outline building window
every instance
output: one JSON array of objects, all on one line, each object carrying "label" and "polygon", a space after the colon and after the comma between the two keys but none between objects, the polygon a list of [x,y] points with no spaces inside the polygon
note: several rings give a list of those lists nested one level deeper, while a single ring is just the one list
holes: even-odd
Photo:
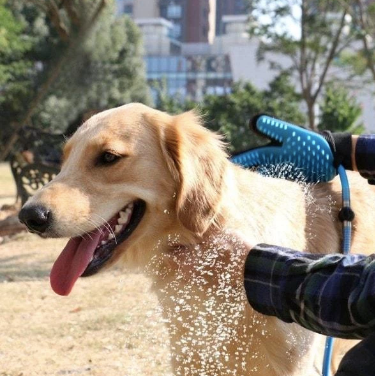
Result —
[{"label": "building window", "polygon": [[160,15],[162,18],[166,18],[167,16],[167,6],[163,5],[160,5]]},{"label": "building window", "polygon": [[236,0],[235,3],[235,10],[236,14],[239,14],[246,13],[246,5],[244,1],[245,0]]},{"label": "building window", "polygon": [[167,9],[167,17],[170,18],[181,18],[182,13],[182,9],[181,5],[170,4]]},{"label": "building window", "polygon": [[124,13],[129,15],[133,15],[133,5],[131,4],[126,4],[124,7]]},{"label": "building window", "polygon": [[181,36],[181,24],[177,23],[173,24],[173,27],[171,31],[171,37],[177,39],[179,39]]}]

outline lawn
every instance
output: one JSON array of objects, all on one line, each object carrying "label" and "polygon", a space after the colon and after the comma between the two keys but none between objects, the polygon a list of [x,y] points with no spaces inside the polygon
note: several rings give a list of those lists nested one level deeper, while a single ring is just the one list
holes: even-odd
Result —
[{"label": "lawn", "polygon": [[[60,297],[53,293],[49,284],[49,273],[53,262],[64,246],[66,239],[55,239],[43,240],[33,234],[21,233],[0,246],[0,376],[67,375],[127,376],[158,375],[170,375],[168,341],[166,329],[163,325],[156,298],[149,290],[151,282],[142,275],[116,270],[108,271],[93,277],[79,280],[70,297]],[[15,189],[8,164],[0,164],[0,206],[5,203],[14,204]]]}]

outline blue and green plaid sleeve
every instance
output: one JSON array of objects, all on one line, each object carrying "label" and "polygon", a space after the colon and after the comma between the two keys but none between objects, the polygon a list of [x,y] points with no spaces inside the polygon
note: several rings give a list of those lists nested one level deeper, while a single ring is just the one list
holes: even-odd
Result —
[{"label": "blue and green plaid sleeve", "polygon": [[280,247],[261,244],[250,250],[245,263],[244,280],[247,297],[250,304],[253,308],[263,314],[275,316],[286,322],[295,322],[310,330],[326,335],[351,339],[363,338],[375,331],[375,255],[370,256],[333,254],[327,255],[307,254]]}]

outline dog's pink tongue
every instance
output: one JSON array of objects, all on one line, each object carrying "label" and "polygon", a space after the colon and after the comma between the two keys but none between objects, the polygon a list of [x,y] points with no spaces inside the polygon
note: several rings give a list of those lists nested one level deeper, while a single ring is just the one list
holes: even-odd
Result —
[{"label": "dog's pink tongue", "polygon": [[87,267],[92,257],[100,239],[100,232],[91,233],[89,239],[83,239],[79,237],[70,239],[65,247],[53,265],[50,275],[50,280],[51,286],[54,292],[60,295],[68,295],[71,291],[77,279],[80,277]]}]

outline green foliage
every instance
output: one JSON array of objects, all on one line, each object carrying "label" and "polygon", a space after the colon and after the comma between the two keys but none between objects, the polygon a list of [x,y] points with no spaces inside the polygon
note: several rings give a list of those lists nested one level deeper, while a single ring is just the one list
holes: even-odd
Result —
[{"label": "green foliage", "polygon": [[225,135],[226,140],[230,145],[230,149],[234,151],[239,151],[251,146],[259,145],[259,138],[250,132],[248,125],[250,118],[263,110],[263,104],[264,97],[261,91],[255,88],[252,84],[248,83],[243,84],[239,83],[234,85],[230,94],[222,96],[209,95],[204,98],[203,102],[199,107],[206,120],[206,126],[210,129]]},{"label": "green foliage", "polygon": [[6,6],[5,0],[0,0],[0,86],[1,90],[0,103],[14,98],[23,91],[22,86],[28,73],[31,68],[31,61],[28,60],[26,54],[31,48],[31,41],[23,35],[24,25],[21,21],[16,19],[11,12]]},{"label": "green foliage", "polygon": [[184,100],[181,96],[177,95],[173,96],[173,97],[168,94],[167,87],[167,83],[165,78],[160,81],[156,81],[152,83],[152,87],[156,93],[156,97],[155,101],[157,105],[157,108],[170,114],[177,114],[193,109],[197,105],[193,102],[187,99]]},{"label": "green foliage", "polygon": [[[0,0],[0,85],[1,89],[0,104],[0,150],[14,134],[14,127],[30,125],[52,131],[63,131],[75,119],[84,113],[116,106],[132,101],[150,102],[142,55],[142,44],[140,32],[134,23],[127,16],[115,17],[114,1],[93,0],[89,2],[78,0],[72,2],[12,0]],[[101,4],[105,4],[103,10],[94,18],[95,13]],[[26,125],[21,122],[29,112],[28,120]],[[51,9],[57,11],[53,16]]]},{"label": "green foliage", "polygon": [[326,86],[323,101],[321,108],[322,113],[319,128],[322,129],[327,129],[336,132],[340,132],[347,131],[356,134],[364,133],[365,128],[363,124],[358,124],[357,122],[362,113],[362,109],[354,97],[350,95],[347,89],[341,85],[331,83]]},{"label": "green foliage", "polygon": [[269,85],[269,89],[264,92],[264,100],[267,105],[267,112],[286,121],[289,121],[296,124],[305,124],[307,118],[300,111],[302,97],[296,90],[295,86],[291,84],[288,72],[281,72]]},{"label": "green foliage", "polygon": [[32,81],[35,76],[35,70],[32,57],[30,59],[30,54],[34,46],[33,39],[26,33],[27,25],[23,19],[14,15],[5,0],[0,0],[0,115],[0,151],[2,150],[4,142],[8,137],[11,132],[13,124],[24,110],[26,104],[30,99],[33,85]]},{"label": "green foliage", "polygon": [[137,102],[150,103],[150,98],[146,80],[143,60],[141,52],[142,45],[140,32],[134,23],[127,16],[115,17],[112,9],[108,9],[101,17],[100,21],[92,31],[89,38],[81,45],[75,56],[64,68],[58,81],[54,86],[53,91],[39,107],[34,117],[43,127],[56,130],[62,130],[79,115],[90,110],[97,111],[135,101]]},{"label": "green foliage", "polygon": [[[203,101],[199,105],[195,105],[203,116],[209,129],[224,134],[227,142],[231,151],[240,151],[255,146],[263,144],[265,140],[256,135],[249,130],[249,120],[255,115],[259,113],[266,113],[284,120],[293,122],[297,124],[304,124],[305,118],[299,109],[300,101],[300,96],[296,94],[293,86],[290,82],[287,74],[282,73],[271,82],[268,89],[263,91],[259,90],[249,83],[238,83],[233,86],[231,93],[223,96],[209,95],[204,97]],[[177,113],[194,108],[193,102],[183,103],[173,98],[166,97],[160,102],[158,108],[164,111],[173,113]]]},{"label": "green foliage", "polygon": [[[337,35],[341,12],[347,7],[346,1],[326,0],[303,1],[289,0],[285,0],[270,2],[262,0],[254,0],[253,5],[254,9],[252,13],[253,21],[250,26],[250,36],[261,37],[261,42],[260,57],[265,58],[264,53],[269,52],[275,52],[294,57],[299,55],[302,49],[311,57],[317,55],[322,58],[330,53],[332,41]],[[350,29],[345,29],[347,34]],[[296,17],[296,13],[301,14]]]},{"label": "green foliage", "polygon": [[375,3],[363,0],[353,0],[352,2],[351,13],[353,17],[353,28],[355,31],[357,42],[354,49],[353,47],[349,50],[345,50],[341,53],[337,62],[337,65],[348,69],[357,79],[359,85],[373,83],[375,79],[375,50],[374,46],[375,32],[375,25],[374,21],[375,17]]},{"label": "green foliage", "polygon": [[[357,51],[351,50],[349,51],[345,50],[340,54],[339,58],[335,61],[335,65],[344,68],[349,68],[353,72],[355,76],[362,76],[366,73],[367,69],[367,60],[365,54],[361,51]],[[374,57],[375,59],[375,52]]]},{"label": "green foliage", "polygon": [[264,139],[261,139],[250,131],[248,125],[250,119],[255,115],[259,113],[265,113],[278,118],[298,124],[305,123],[305,118],[299,109],[300,103],[300,96],[295,91],[286,74],[282,73],[271,82],[268,89],[263,91],[257,89],[249,83],[234,85],[233,89],[231,94],[224,96],[207,96],[204,100],[201,107],[208,121],[207,125],[209,128],[224,134],[230,145],[231,151],[240,151],[250,147],[257,146],[264,143]]},{"label": "green foliage", "polygon": [[[272,69],[285,70],[286,60],[290,62],[290,71],[298,78],[301,94],[307,108],[309,125],[311,129],[316,129],[315,114],[315,105],[326,81],[329,68],[342,49],[349,45],[354,40],[354,33],[350,25],[348,0],[339,1],[335,0],[281,0],[277,1],[253,0],[252,4],[253,8],[250,35],[259,39],[260,43],[257,55],[259,61],[268,60]],[[289,59],[284,60],[284,67],[280,62],[280,54]]]}]

